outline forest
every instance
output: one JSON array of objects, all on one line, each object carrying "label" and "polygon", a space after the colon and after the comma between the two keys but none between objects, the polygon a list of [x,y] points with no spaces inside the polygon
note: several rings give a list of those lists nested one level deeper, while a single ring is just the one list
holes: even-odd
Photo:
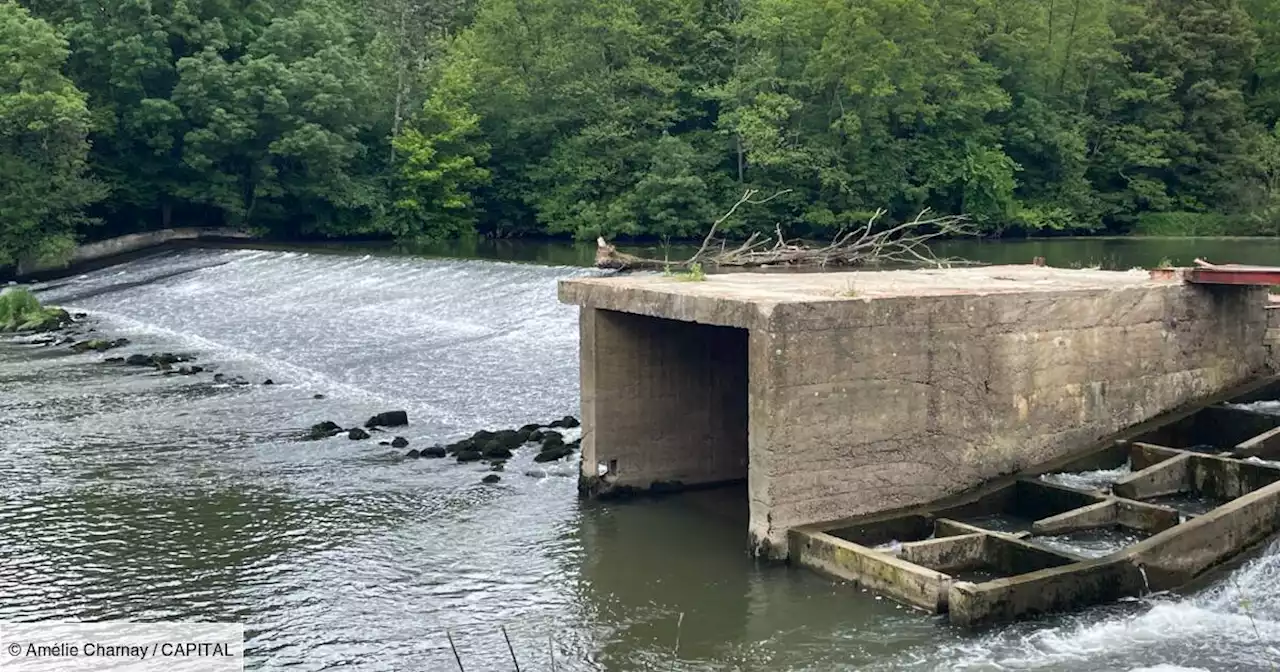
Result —
[{"label": "forest", "polygon": [[1073,234],[1275,235],[1280,228],[1280,0],[0,0],[0,265],[67,254],[77,241],[176,226],[233,226],[280,239],[353,238],[439,239],[464,236],[683,239],[697,236],[747,189],[784,194],[725,223],[729,233],[776,229],[790,236],[831,236],[884,208],[891,223],[924,210],[963,214],[989,236]]}]

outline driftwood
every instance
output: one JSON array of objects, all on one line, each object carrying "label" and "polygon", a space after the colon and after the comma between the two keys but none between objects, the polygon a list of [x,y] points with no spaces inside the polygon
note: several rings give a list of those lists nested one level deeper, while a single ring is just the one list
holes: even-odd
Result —
[{"label": "driftwood", "polygon": [[846,267],[881,264],[942,267],[967,261],[938,257],[928,245],[931,240],[941,237],[979,235],[975,227],[962,215],[931,216],[927,208],[910,221],[884,227],[876,226],[887,211],[878,209],[863,226],[839,231],[827,244],[812,245],[800,240],[787,240],[778,226],[772,236],[754,233],[744,242],[732,244],[718,235],[722,226],[741,206],[766,203],[788,192],[782,191],[763,199],[756,199],[757,190],[748,190],[730,209],[713,223],[697,252],[687,260],[679,261],[649,259],[620,252],[601,237],[597,239],[596,267],[620,270],[656,270],[691,269],[696,265],[701,267],[754,268],[781,266]]}]

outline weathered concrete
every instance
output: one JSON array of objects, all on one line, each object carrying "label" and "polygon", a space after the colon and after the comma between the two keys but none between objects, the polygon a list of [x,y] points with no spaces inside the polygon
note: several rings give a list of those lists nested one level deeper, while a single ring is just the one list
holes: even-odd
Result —
[{"label": "weathered concrete", "polygon": [[1108,500],[1037,520],[1033,523],[1031,532],[1036,535],[1046,535],[1059,534],[1111,524],[1116,522],[1118,518],[1118,506],[1116,500]]},{"label": "weathered concrete", "polygon": [[804,566],[886,595],[903,602],[931,611],[945,611],[947,594],[952,581],[950,576],[828,534],[818,533],[798,533],[791,536],[789,554]]},{"label": "weathered concrete", "polygon": [[[656,483],[687,486],[746,479],[747,475],[747,334],[746,330],[661,320],[602,310],[583,309],[580,320],[583,442],[583,469],[596,478],[583,479],[584,487],[597,494],[635,488],[650,488]],[[605,479],[598,478],[600,469],[608,472]]]},{"label": "weathered concrete", "polygon": [[1140,471],[1135,472],[1113,484],[1112,490],[1117,495],[1132,499],[1146,499],[1189,491],[1191,487],[1190,467],[1192,455],[1184,454],[1158,463]]},{"label": "weathered concrete", "polygon": [[158,230],[126,235],[77,246],[68,259],[59,263],[47,263],[32,259],[21,260],[16,269],[16,277],[26,278],[78,267],[88,264],[154,248],[159,248],[176,243],[205,240],[247,240],[255,238],[252,234],[236,229],[221,227],[183,227]]},{"label": "weathered concrete", "polygon": [[[1200,286],[1153,280],[1148,274],[1013,266],[932,271],[714,275],[699,283],[652,275],[571,280],[560,283],[561,300],[583,306],[584,478],[593,482],[600,466],[616,459],[620,468],[604,484],[637,487],[670,480],[697,482],[740,476],[749,462],[750,531],[761,551],[785,556],[786,530],[802,525],[912,506],[957,493],[999,476],[1066,456],[1129,426],[1254,378],[1267,368],[1265,288]],[[748,416],[744,450],[734,408],[741,400],[730,392],[744,369]],[[746,332],[745,347],[713,326]],[[707,423],[713,428],[690,436],[688,427]]]}]

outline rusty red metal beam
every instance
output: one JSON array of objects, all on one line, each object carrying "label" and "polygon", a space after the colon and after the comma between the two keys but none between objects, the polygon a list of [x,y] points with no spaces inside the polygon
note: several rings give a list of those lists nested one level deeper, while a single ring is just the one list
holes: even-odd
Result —
[{"label": "rusty red metal beam", "polygon": [[1186,281],[1201,284],[1212,284],[1274,286],[1280,285],[1280,267],[1234,265],[1207,265],[1190,269],[1185,276]]}]

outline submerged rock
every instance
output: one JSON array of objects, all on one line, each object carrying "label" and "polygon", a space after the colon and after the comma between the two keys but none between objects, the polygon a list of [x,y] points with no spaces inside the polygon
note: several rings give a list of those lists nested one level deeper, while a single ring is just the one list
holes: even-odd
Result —
[{"label": "submerged rock", "polygon": [[351,440],[365,440],[371,438],[371,435],[366,431],[360,428],[351,428],[348,433],[348,438]]},{"label": "submerged rock", "polygon": [[125,359],[125,364],[131,366],[155,366],[155,360],[150,355],[134,354]]},{"label": "submerged rock", "polygon": [[274,381],[271,379],[267,379],[262,383],[264,386],[271,385],[275,385]]},{"label": "submerged rock", "polygon": [[366,428],[403,426],[409,424],[407,412],[402,410],[398,410],[380,413],[370,418],[365,424]]},{"label": "submerged rock", "polygon": [[112,340],[100,339],[92,339],[76,342],[71,345],[71,349],[78,353],[82,353],[91,351],[102,352],[112,349],[129,345],[130,341],[125,338]]},{"label": "submerged rock", "polygon": [[324,394],[314,394],[312,398],[316,400],[321,400],[326,398]]},{"label": "submerged rock", "polygon": [[403,437],[396,436],[390,443],[391,446],[398,448],[403,448],[409,446],[409,441]]},{"label": "submerged rock", "polygon": [[105,363],[118,364],[122,364],[126,362],[125,358],[121,357],[109,357],[104,360]]},{"label": "submerged rock", "polygon": [[318,440],[332,437],[344,432],[343,428],[331,421],[324,421],[313,425],[303,438],[305,440]]},{"label": "submerged rock", "polygon": [[501,477],[496,474],[490,474],[485,476],[482,480],[483,483],[490,484],[496,483],[500,481]]},{"label": "submerged rock", "polygon": [[435,445],[422,450],[420,455],[425,458],[444,458],[447,454],[446,448],[443,446]]},{"label": "submerged rock", "polygon": [[413,459],[418,459],[421,455],[418,450],[414,449],[409,451],[406,455],[406,458]]}]

